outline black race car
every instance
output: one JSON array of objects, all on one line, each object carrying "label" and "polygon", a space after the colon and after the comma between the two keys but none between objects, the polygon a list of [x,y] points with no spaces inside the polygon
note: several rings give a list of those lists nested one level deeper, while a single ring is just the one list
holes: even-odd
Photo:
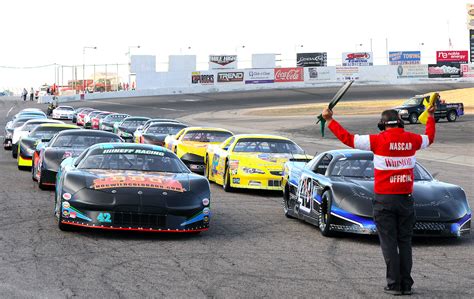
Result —
[{"label": "black race car", "polygon": [[113,113],[104,117],[100,123],[99,128],[100,130],[112,132],[114,131],[114,125],[115,123],[119,123],[124,119],[130,116],[127,114]]},{"label": "black race car", "polygon": [[208,229],[210,217],[210,191],[209,182],[204,177],[192,173],[175,154],[162,147],[150,145],[118,143],[93,145],[76,158],[69,158],[63,161],[57,179],[55,198],[55,212],[60,230],[67,230],[75,226],[104,229],[158,232],[180,232],[197,233]]},{"label": "black race car", "polygon": [[164,141],[166,137],[170,135],[174,135],[184,128],[189,127],[186,125],[181,123],[169,122],[161,122],[157,123],[153,123],[146,128],[141,134],[139,141],[139,143],[159,145],[163,147],[165,143]]},{"label": "black race car", "polygon": [[[323,235],[328,236],[334,231],[364,234],[376,234],[376,228],[373,218],[372,202],[374,198],[374,174],[373,153],[365,151],[353,150],[335,150],[322,153],[307,163],[303,161],[291,161],[286,163],[283,174],[283,205],[285,215],[290,218],[298,218],[315,225],[319,227]],[[416,223],[414,229],[415,235],[459,237],[470,232],[472,210],[470,208],[464,191],[461,187],[435,180],[428,171],[417,162],[414,171],[414,187],[413,196],[415,204]]]},{"label": "black race car", "polygon": [[86,149],[91,146],[99,143],[116,142],[123,142],[123,140],[115,134],[109,132],[90,130],[74,129],[72,130],[62,131],[57,134],[46,144],[41,143],[36,146],[37,153],[34,154],[35,158],[33,162],[32,172],[33,180],[39,181],[38,182],[40,189],[45,189],[49,186],[55,186],[56,174],[63,159],[70,157],[77,157]]},{"label": "black race car", "polygon": [[139,127],[145,124],[150,118],[146,117],[142,117],[132,116],[124,119],[121,123],[116,124],[114,125],[118,128],[117,129],[115,133],[125,140],[127,142],[133,142],[134,133],[138,127]]}]

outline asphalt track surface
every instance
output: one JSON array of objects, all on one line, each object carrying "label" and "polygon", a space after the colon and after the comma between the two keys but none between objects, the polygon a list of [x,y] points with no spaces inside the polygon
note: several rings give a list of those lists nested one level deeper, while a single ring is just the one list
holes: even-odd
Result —
[{"label": "asphalt track surface", "polygon": [[[322,237],[316,228],[302,222],[285,218],[282,211],[280,194],[271,192],[244,191],[225,193],[220,186],[212,184],[212,210],[211,229],[199,235],[129,233],[86,230],[68,233],[60,231],[53,216],[53,191],[40,191],[32,181],[30,173],[19,171],[10,151],[0,150],[0,211],[0,298],[70,298],[74,297],[113,298],[146,297],[202,298],[206,297],[231,298],[280,297],[333,298],[383,298],[385,268],[377,237],[344,235],[333,238]],[[330,149],[333,143],[311,142],[318,134],[312,122],[303,127],[300,122],[282,120],[283,124],[275,128],[275,120],[241,124],[237,119],[213,120],[209,112],[263,106],[326,101],[335,92],[335,88],[321,89],[316,89],[194,95],[112,100],[72,104],[76,106],[89,106],[137,115],[179,117],[193,124],[205,125],[207,120],[239,132],[252,131],[277,132],[293,138],[309,152]],[[414,276],[416,297],[474,298],[474,261],[473,238],[472,234],[461,239],[414,239]],[[470,114],[454,124],[442,122],[438,125],[437,143],[452,145],[452,151],[472,157],[474,118]],[[465,189],[472,207],[474,193],[472,167],[432,160],[422,161],[432,173],[438,173],[438,179],[461,185]],[[355,87],[348,95],[347,100],[405,97],[433,90],[433,86]],[[357,130],[373,131],[377,116],[357,117],[340,119]],[[10,114],[24,107],[46,107],[38,104],[4,101],[0,100],[0,115],[4,115],[14,106]],[[437,90],[464,87],[464,85],[436,85]],[[419,126],[409,126],[409,130],[420,130]],[[6,118],[2,116],[2,129]]]}]

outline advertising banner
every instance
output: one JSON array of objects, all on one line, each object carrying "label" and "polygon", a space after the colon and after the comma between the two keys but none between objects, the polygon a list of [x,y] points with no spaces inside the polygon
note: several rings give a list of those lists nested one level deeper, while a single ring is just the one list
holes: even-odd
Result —
[{"label": "advertising banner", "polygon": [[463,77],[468,77],[473,78],[474,76],[474,64],[461,64],[461,72]]},{"label": "advertising banner", "polygon": [[427,78],[428,76],[428,66],[426,65],[399,65],[397,68],[397,78]]},{"label": "advertising banner", "polygon": [[389,52],[389,64],[392,65],[399,65],[416,64],[420,64],[421,58],[421,52],[419,51],[398,51],[394,52]]},{"label": "advertising banner", "polygon": [[304,80],[304,69],[300,67],[295,67],[297,68],[275,68],[275,82],[300,82]]},{"label": "advertising banner", "polygon": [[244,72],[218,72],[217,75],[217,82],[220,83],[243,83],[244,79]]},{"label": "advertising banner", "polygon": [[460,64],[458,63],[453,63],[447,62],[445,63],[429,64],[428,67],[428,77],[431,78],[451,78],[460,77],[461,75]]},{"label": "advertising banner", "polygon": [[245,75],[245,84],[254,84],[273,83],[274,81],[274,69],[254,69],[256,70],[250,69],[252,70],[246,70]]},{"label": "advertising banner", "polygon": [[214,74],[210,73],[198,72],[192,72],[192,76],[191,81],[192,84],[196,84],[207,85],[214,84],[215,81]]},{"label": "advertising banner", "polygon": [[305,83],[313,83],[318,81],[331,80],[335,78],[335,75],[334,68],[324,67],[308,67],[303,70],[305,71],[304,76]]},{"label": "advertising banner", "polygon": [[444,62],[464,63],[468,63],[468,55],[469,57],[468,51],[437,51],[436,54],[437,59],[437,63]]},{"label": "advertising banner", "polygon": [[297,61],[296,65],[299,67],[318,67],[327,66],[327,52],[318,52],[314,53],[297,53]]},{"label": "advertising banner", "polygon": [[470,62],[473,63],[474,63],[474,29],[470,29],[472,30],[469,30],[469,36],[470,54]]},{"label": "advertising banner", "polygon": [[355,66],[346,66],[348,67],[342,66],[336,66],[336,79],[339,81],[358,80],[359,80],[360,77],[359,72],[359,67]]},{"label": "advertising banner", "polygon": [[342,53],[342,65],[345,66],[372,66],[373,64],[373,57],[372,52],[346,52]]},{"label": "advertising banner", "polygon": [[236,69],[237,67],[237,55],[210,55],[209,58],[209,69]]}]

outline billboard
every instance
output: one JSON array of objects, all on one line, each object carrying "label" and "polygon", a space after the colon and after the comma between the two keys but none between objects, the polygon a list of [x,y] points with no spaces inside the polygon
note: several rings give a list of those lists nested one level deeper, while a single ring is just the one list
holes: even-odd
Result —
[{"label": "billboard", "polygon": [[474,63],[474,29],[470,29],[472,30],[469,30],[469,36],[470,54],[470,59],[471,63]]},{"label": "billboard", "polygon": [[313,83],[318,81],[331,80],[335,77],[333,68],[325,67],[307,67],[306,69],[305,67],[304,79],[306,83]]},{"label": "billboard", "polygon": [[220,83],[239,83],[237,82],[243,83],[244,79],[244,72],[240,71],[242,72],[218,72],[217,75],[217,82]]},{"label": "billboard", "polygon": [[410,64],[408,65],[399,65],[397,68],[397,78],[427,78],[428,76],[428,66],[426,65],[416,65]]},{"label": "billboard", "polygon": [[191,81],[192,84],[198,84],[205,85],[214,84],[215,81],[214,74],[210,73],[196,72],[192,72],[192,76]]},{"label": "billboard", "polygon": [[346,52],[342,53],[342,65],[345,66],[372,66],[373,64],[373,57],[372,52]]},{"label": "billboard", "polygon": [[464,63],[468,63],[468,55],[469,57],[468,51],[453,51],[449,50],[451,51],[436,51],[436,53],[437,63],[444,62]]},{"label": "billboard", "polygon": [[458,63],[444,62],[446,63],[429,64],[428,67],[428,77],[431,78],[451,78],[460,77],[461,73],[460,64]]},{"label": "billboard", "polygon": [[466,5],[467,13],[467,26],[468,30],[474,30],[474,4],[468,4]]},{"label": "billboard", "polygon": [[296,64],[299,67],[308,67],[327,66],[327,52],[316,52],[314,53],[297,53]]},{"label": "billboard", "polygon": [[273,83],[274,81],[274,69],[260,69],[254,70],[250,69],[252,70],[246,70],[245,75],[245,84],[254,84]]},{"label": "billboard", "polygon": [[399,65],[416,64],[420,64],[421,58],[421,52],[419,51],[393,51],[389,52],[389,64],[392,65]]},{"label": "billboard", "polygon": [[236,69],[237,67],[237,55],[210,55],[209,58],[209,69]]},{"label": "billboard", "polygon": [[336,66],[336,79],[339,81],[358,80],[359,80],[360,77],[359,72],[359,67],[355,66]]},{"label": "billboard", "polygon": [[467,77],[474,78],[474,64],[461,64],[461,72],[463,77]]},{"label": "billboard", "polygon": [[274,77],[275,75],[275,82],[302,82],[304,79],[304,69],[300,67],[295,67],[297,68],[275,68],[274,73],[275,71]]}]

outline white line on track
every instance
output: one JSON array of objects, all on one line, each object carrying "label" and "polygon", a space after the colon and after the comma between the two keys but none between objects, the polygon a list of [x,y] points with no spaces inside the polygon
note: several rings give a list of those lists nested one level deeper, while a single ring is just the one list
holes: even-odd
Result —
[{"label": "white line on track", "polygon": [[188,102],[196,102],[200,100],[198,99],[183,99],[183,101]]},{"label": "white line on track", "polygon": [[6,117],[7,116],[8,117],[10,113],[16,105],[15,105],[11,107],[7,113]]},{"label": "white line on track", "polygon": [[169,111],[184,111],[186,110],[182,110],[170,108],[160,108],[158,109]]}]

